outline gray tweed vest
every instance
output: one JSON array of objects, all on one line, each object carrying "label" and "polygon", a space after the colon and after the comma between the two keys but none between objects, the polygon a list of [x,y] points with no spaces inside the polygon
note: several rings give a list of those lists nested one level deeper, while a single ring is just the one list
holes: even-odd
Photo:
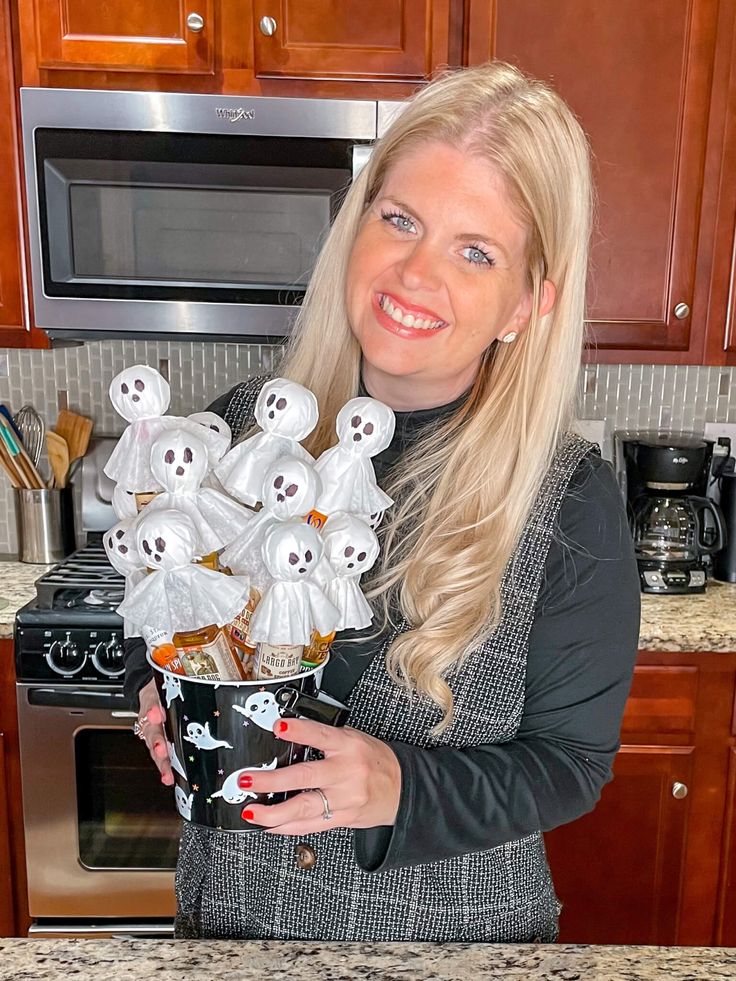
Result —
[{"label": "gray tweed vest", "polygon": [[[307,870],[297,866],[294,850],[296,839],[254,833],[240,834],[212,831],[185,823],[177,872],[178,936],[193,937],[374,941],[553,942],[557,937],[558,908],[540,832],[494,848],[447,860],[374,873],[363,872],[354,861],[352,829],[335,829],[302,838],[317,854],[316,864]],[[528,641],[547,552],[553,539],[557,515],[571,476],[592,445],[569,433],[562,441],[502,582],[503,617],[495,633],[447,678],[454,698],[454,721],[437,739],[429,736],[441,713],[427,697],[407,693],[390,679],[385,668],[385,647],[377,653],[350,696],[350,725],[385,740],[399,740],[426,748],[443,745],[462,747],[511,741],[518,731],[523,711]],[[226,419],[237,433],[248,424],[262,379],[254,379],[237,391]]]}]

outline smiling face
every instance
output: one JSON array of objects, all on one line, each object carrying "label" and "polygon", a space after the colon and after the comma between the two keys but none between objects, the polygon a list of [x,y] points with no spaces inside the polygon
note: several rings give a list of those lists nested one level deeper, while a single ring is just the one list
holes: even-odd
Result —
[{"label": "smiling face", "polygon": [[[528,288],[525,258],[527,231],[516,215],[501,177],[484,159],[444,143],[434,142],[410,150],[390,167],[378,195],[365,213],[349,259],[346,298],[350,326],[363,351],[363,380],[371,393],[399,410],[442,404],[460,395],[473,382],[486,347],[512,331],[520,332],[529,320],[532,298]],[[554,286],[546,284],[539,313],[547,312],[554,301]]]}]

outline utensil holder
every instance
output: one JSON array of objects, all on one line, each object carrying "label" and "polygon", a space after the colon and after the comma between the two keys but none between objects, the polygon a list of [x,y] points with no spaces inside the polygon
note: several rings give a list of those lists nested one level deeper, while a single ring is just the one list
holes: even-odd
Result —
[{"label": "utensil holder", "polygon": [[73,485],[60,489],[14,489],[19,560],[23,562],[37,564],[49,564],[57,562],[74,551],[76,546],[74,512]]}]

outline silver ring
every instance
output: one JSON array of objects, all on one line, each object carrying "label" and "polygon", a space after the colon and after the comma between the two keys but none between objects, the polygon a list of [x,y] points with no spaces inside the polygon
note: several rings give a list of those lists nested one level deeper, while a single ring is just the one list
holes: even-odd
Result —
[{"label": "silver ring", "polygon": [[133,733],[139,738],[143,740],[145,739],[144,726],[148,724],[148,720],[147,716],[144,716],[137,720],[136,720],[133,726]]},{"label": "silver ring", "polygon": [[321,798],[323,806],[323,820],[327,821],[333,818],[333,813],[330,809],[326,794],[319,788],[312,788],[313,792],[317,793]]}]

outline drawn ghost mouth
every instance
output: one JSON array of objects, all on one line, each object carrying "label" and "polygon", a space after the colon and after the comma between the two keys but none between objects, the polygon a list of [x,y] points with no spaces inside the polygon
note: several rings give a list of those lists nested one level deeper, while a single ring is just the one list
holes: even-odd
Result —
[{"label": "drawn ghost mouth", "polygon": [[185,472],[183,467],[179,466],[176,469],[176,475],[179,476],[183,476]]}]

